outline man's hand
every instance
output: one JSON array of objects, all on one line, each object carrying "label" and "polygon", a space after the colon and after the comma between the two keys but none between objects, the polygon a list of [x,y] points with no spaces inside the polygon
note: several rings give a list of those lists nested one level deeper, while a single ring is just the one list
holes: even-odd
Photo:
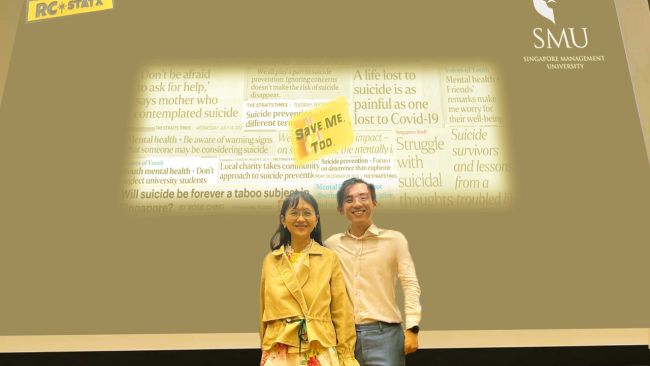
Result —
[{"label": "man's hand", "polygon": [[419,345],[418,340],[418,334],[414,333],[410,330],[406,330],[405,333],[404,347],[404,351],[405,355],[412,353],[418,350]]}]

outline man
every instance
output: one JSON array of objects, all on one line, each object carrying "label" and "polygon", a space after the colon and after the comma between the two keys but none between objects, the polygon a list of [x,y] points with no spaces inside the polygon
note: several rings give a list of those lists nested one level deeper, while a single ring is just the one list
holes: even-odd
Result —
[{"label": "man", "polygon": [[[390,366],[405,365],[405,355],[414,352],[418,349],[418,336],[421,308],[419,301],[420,290],[415,270],[406,239],[400,232],[379,228],[373,224],[372,213],[377,204],[375,186],[357,178],[352,178],[343,182],[337,194],[338,211],[346,217],[349,223],[348,231],[334,235],[325,241],[325,245],[337,253],[341,261],[347,289],[354,308],[357,337],[355,349],[355,357],[362,366]],[[395,300],[396,281],[399,277],[404,294],[405,308],[405,332],[401,327],[402,316]]]}]

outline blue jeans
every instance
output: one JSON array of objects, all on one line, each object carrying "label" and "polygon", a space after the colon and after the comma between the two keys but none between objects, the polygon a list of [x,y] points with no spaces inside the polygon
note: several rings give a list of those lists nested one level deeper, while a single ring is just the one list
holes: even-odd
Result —
[{"label": "blue jeans", "polygon": [[393,324],[381,322],[377,322],[369,324],[356,324],[356,334],[355,357],[361,366],[405,366],[404,343],[404,334],[400,324]]}]

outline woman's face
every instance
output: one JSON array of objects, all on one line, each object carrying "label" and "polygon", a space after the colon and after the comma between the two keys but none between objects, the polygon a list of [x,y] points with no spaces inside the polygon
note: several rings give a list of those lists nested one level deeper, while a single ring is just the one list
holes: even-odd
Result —
[{"label": "woman's face", "polygon": [[292,240],[309,238],[318,221],[318,218],[312,205],[311,205],[300,198],[296,207],[289,207],[282,217],[281,219],[283,226],[287,228],[291,235]]}]

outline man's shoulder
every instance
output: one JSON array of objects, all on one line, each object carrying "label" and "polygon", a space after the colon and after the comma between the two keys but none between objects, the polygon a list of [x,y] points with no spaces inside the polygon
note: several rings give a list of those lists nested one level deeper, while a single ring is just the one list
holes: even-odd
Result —
[{"label": "man's shoulder", "polygon": [[377,228],[378,232],[378,235],[383,236],[389,238],[406,241],[406,238],[402,232],[396,230],[383,228]]},{"label": "man's shoulder", "polygon": [[337,245],[341,241],[341,237],[345,234],[343,233],[338,233],[333,235],[332,235],[326,239],[323,243],[325,247],[331,249]]}]

